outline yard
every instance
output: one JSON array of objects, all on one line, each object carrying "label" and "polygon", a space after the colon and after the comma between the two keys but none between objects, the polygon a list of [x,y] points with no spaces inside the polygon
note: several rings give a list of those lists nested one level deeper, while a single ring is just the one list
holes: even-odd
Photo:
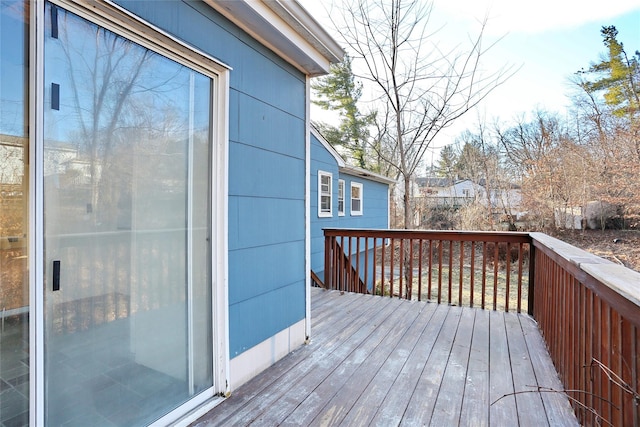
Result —
[{"label": "yard", "polygon": [[640,272],[640,231],[636,230],[557,230],[549,234],[557,238],[596,255]]}]

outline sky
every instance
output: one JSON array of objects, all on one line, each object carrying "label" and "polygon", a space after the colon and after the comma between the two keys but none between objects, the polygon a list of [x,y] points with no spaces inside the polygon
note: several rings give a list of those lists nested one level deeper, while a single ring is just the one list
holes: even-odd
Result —
[{"label": "sky", "polygon": [[[450,41],[460,38],[462,44],[469,35],[478,35],[480,20],[487,16],[488,22],[485,32],[485,42],[499,41],[484,58],[485,68],[496,70],[503,66],[513,66],[518,72],[504,84],[492,92],[476,111],[471,111],[450,128],[445,130],[434,143],[432,151],[437,159],[437,152],[440,147],[454,142],[456,137],[466,129],[475,129],[479,120],[491,123],[495,120],[506,126],[517,118],[538,109],[565,114],[570,104],[571,85],[568,80],[577,70],[589,68],[590,63],[598,61],[605,52],[600,30],[604,26],[615,25],[618,31],[618,40],[622,42],[629,56],[640,49],[640,0],[609,0],[604,2],[592,0],[540,0],[536,1],[492,0],[434,0],[434,7],[429,24],[443,28],[437,33]],[[336,40],[344,46],[344,42],[328,20],[326,11],[331,2],[323,0],[298,0]],[[312,107],[312,120],[332,121],[331,116],[326,116],[316,107]]]}]

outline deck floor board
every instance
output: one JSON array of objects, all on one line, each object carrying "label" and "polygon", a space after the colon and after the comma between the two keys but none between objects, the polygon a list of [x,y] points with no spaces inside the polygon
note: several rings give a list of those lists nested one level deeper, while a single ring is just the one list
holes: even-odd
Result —
[{"label": "deck floor board", "polygon": [[231,425],[324,425],[469,425],[532,425],[575,426],[579,425],[563,393],[515,393],[534,389],[539,386],[560,389],[559,380],[534,321],[526,314],[505,313],[372,296],[326,291],[314,288],[312,292],[312,329],[311,342],[290,354],[232,393],[230,397],[193,424],[197,427]]}]

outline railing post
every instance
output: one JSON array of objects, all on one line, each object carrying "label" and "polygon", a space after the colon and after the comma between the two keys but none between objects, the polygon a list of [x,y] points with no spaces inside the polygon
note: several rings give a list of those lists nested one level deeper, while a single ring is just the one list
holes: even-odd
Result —
[{"label": "railing post", "polygon": [[528,304],[527,311],[529,315],[534,316],[534,304],[535,300],[534,296],[535,286],[535,260],[536,256],[535,251],[535,247],[533,243],[533,239],[531,239],[529,243],[529,267],[528,290]]},{"label": "railing post", "polygon": [[324,264],[324,282],[327,289],[333,289],[333,284],[331,279],[332,277],[331,253],[331,237],[325,235],[325,254],[324,259],[325,257]]}]

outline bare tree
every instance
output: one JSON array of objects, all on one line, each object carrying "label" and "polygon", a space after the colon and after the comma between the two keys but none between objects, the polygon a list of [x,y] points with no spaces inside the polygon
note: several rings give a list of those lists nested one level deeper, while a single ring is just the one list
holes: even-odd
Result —
[{"label": "bare tree", "polygon": [[402,180],[404,189],[404,228],[413,228],[413,219],[410,192],[412,179],[429,147],[440,132],[479,103],[493,90],[508,79],[514,72],[512,67],[503,67],[495,72],[483,73],[479,61],[495,43],[484,48],[483,41],[486,19],[480,23],[479,35],[468,37],[469,47],[457,46],[450,48],[442,48],[438,35],[439,28],[434,28],[430,20],[434,3],[415,0],[391,0],[376,2],[364,0],[343,0],[340,14],[332,13],[334,26],[340,31],[348,47],[354,54],[354,63],[362,66],[354,71],[362,79],[369,82],[378,105],[378,126],[384,134],[375,140],[385,143],[384,150],[379,150],[378,155],[385,158]]}]

